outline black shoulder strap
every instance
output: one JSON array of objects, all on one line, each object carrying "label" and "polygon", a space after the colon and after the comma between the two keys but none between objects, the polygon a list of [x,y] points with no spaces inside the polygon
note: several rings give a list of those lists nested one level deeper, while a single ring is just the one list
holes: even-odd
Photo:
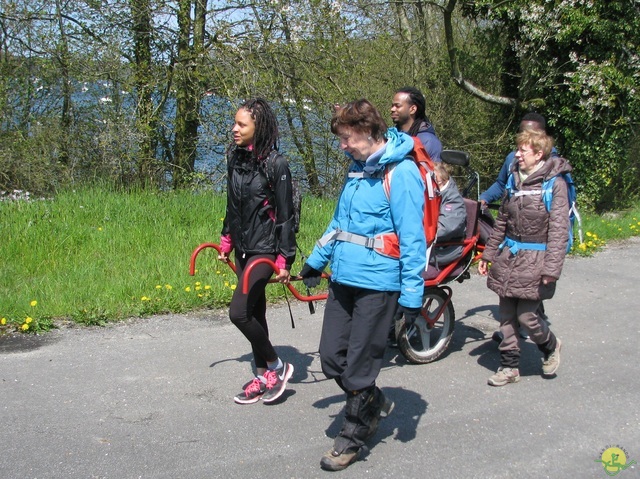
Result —
[{"label": "black shoulder strap", "polygon": [[271,150],[268,157],[264,160],[264,172],[268,183],[270,188],[273,188],[274,181],[275,175],[275,161],[278,154],[278,150]]}]

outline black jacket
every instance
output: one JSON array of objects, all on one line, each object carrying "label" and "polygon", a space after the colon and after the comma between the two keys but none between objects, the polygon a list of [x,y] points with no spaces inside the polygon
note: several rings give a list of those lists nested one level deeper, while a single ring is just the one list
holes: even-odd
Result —
[{"label": "black jacket", "polygon": [[291,175],[287,160],[274,150],[269,157],[263,160],[257,160],[252,157],[252,153],[244,148],[234,146],[229,149],[227,156],[228,174],[227,179],[227,204],[225,218],[223,224],[222,235],[230,235],[232,243],[237,255],[272,254],[284,256],[289,270],[295,259],[296,247],[294,228],[294,208],[292,196],[292,184]]}]

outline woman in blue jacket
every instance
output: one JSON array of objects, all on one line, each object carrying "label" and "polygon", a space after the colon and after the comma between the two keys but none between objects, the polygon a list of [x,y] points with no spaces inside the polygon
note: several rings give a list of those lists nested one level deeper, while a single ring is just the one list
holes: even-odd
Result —
[{"label": "woman in blue jacket", "polygon": [[[333,217],[323,237],[317,244],[300,273],[306,285],[310,287],[319,285],[321,272],[330,263],[331,275],[319,349],[324,374],[335,381],[346,394],[346,404],[344,424],[331,449],[321,458],[321,468],[329,470],[340,470],[355,462],[365,440],[375,435],[380,417],[388,415],[393,405],[376,385],[376,379],[381,368],[388,332],[395,314],[404,314],[408,322],[414,321],[421,309],[424,285],[423,274],[426,261],[426,242],[423,225],[424,185],[416,165],[408,156],[413,148],[413,138],[392,128],[388,129],[380,113],[369,101],[362,99],[337,109],[331,121],[331,132],[338,136],[341,148],[352,162]],[[389,168],[394,168],[388,197],[383,188],[383,178]]]}]

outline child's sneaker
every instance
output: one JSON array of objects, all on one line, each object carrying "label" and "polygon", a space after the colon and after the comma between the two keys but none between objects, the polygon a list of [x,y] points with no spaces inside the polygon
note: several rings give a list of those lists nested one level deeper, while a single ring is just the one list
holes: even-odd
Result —
[{"label": "child's sneaker", "polygon": [[488,379],[488,384],[494,386],[503,386],[509,383],[514,383],[520,380],[519,370],[516,368],[500,367],[497,372]]},{"label": "child's sneaker", "polygon": [[294,370],[293,366],[289,363],[285,362],[282,368],[275,370],[267,370],[264,376],[266,380],[266,390],[262,398],[264,403],[270,403],[276,401],[284,392],[288,381],[292,375]]},{"label": "child's sneaker", "polygon": [[262,398],[266,391],[266,384],[257,377],[243,386],[243,391],[239,394],[234,397],[234,401],[239,404],[250,404],[254,403],[258,401]]},{"label": "child's sneaker", "polygon": [[551,376],[555,375],[558,368],[560,364],[560,352],[562,343],[560,339],[557,339],[557,344],[555,349],[552,353],[548,355],[546,359],[544,360],[542,368],[544,376]]}]

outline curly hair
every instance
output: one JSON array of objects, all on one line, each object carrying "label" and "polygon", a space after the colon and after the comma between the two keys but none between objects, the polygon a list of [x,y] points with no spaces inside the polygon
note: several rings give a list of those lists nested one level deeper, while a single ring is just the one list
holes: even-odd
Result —
[{"label": "curly hair", "polygon": [[271,151],[279,149],[279,130],[276,115],[265,99],[258,97],[247,101],[239,108],[244,109],[250,112],[252,118],[255,122],[255,129],[253,147],[254,156],[259,159],[267,158]]},{"label": "curly hair", "polygon": [[383,139],[387,131],[387,125],[379,111],[366,99],[361,99],[347,103],[344,107],[336,109],[331,120],[331,132],[337,136],[344,127],[349,128],[356,132],[370,135],[373,139],[378,140]]}]

